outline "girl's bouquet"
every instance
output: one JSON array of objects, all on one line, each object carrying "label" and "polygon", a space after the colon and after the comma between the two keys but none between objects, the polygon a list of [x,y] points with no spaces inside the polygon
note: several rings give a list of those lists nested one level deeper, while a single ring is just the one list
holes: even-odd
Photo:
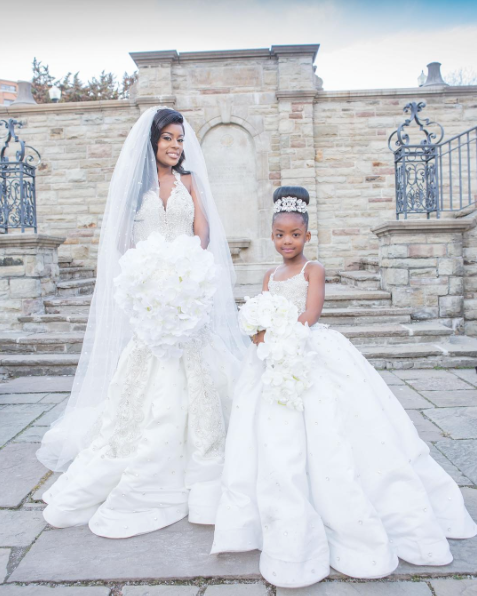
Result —
[{"label": "girl's bouquet", "polygon": [[154,232],[144,241],[140,241],[135,248],[129,250],[120,258],[121,274],[114,279],[116,289],[115,298],[120,307],[126,312],[137,336],[160,358],[178,357],[182,355],[183,345],[195,336],[200,329],[204,327],[209,320],[216,288],[216,268],[212,254],[200,247],[200,238],[182,235],[168,243],[160,233]]},{"label": "girl's bouquet", "polygon": [[263,391],[262,395],[266,401],[286,406],[291,409],[303,411],[302,393],[312,385],[311,379],[311,368],[315,354],[307,349],[307,343],[311,333],[309,327],[298,322],[298,309],[283,296],[273,295],[268,292],[264,292],[253,298],[247,298],[239,313],[239,321],[241,329],[245,334],[252,336],[261,331],[266,330],[264,343],[258,345],[257,354],[259,358],[265,362],[265,370],[262,375]]}]

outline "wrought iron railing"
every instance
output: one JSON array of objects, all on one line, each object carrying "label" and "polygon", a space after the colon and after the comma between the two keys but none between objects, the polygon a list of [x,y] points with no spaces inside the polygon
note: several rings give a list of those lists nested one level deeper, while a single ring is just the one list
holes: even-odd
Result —
[{"label": "wrought iron railing", "polygon": [[[13,119],[7,120],[0,120],[0,126],[4,125],[7,130],[6,139],[0,153],[0,232],[8,233],[9,229],[20,229],[23,233],[27,228],[32,228],[37,233],[36,198],[36,168],[40,162],[40,154],[33,148],[20,139],[14,127],[22,128],[22,123]],[[11,147],[11,143],[16,147]]]},{"label": "wrought iron railing", "polygon": [[[475,203],[477,199],[477,126],[451,138],[443,143],[444,130],[441,125],[419,116],[426,104],[413,102],[405,105],[404,112],[410,115],[389,138],[388,146],[394,152],[396,207],[397,220],[402,214],[405,218],[412,213],[426,213],[428,219],[433,212],[438,218],[443,211],[457,211]],[[415,121],[424,137],[419,144],[411,144],[407,128]]]}]

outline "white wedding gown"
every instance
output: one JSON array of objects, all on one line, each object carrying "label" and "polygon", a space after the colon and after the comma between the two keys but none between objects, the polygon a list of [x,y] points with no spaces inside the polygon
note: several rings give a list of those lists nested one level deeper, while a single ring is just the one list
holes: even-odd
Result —
[{"label": "white wedding gown", "polygon": [[[311,349],[316,352],[312,387],[303,394],[304,412],[291,410],[277,404],[270,405],[261,396],[261,376],[264,364],[257,357],[255,345],[250,346],[235,393],[226,445],[226,460],[223,477],[223,492],[218,512],[212,553],[261,549],[260,570],[266,580],[280,587],[298,587],[312,584],[329,575],[329,565],[344,574],[358,578],[378,578],[390,574],[398,566],[398,557],[416,565],[445,565],[453,560],[446,538],[468,538],[476,535],[477,527],[467,512],[458,486],[430,456],[428,447],[419,437],[416,429],[397,399],[377,372],[343,335],[319,323],[312,327]],[[285,281],[269,280],[269,292],[284,295],[296,305],[300,313],[305,310],[308,283],[302,273]]]},{"label": "white wedding gown", "polygon": [[[223,464],[226,424],[230,408],[229,403],[238,362],[227,350],[220,338],[209,332],[203,332],[185,350],[182,358],[160,361],[137,337],[131,340],[121,355],[116,372],[109,386],[108,401],[99,432],[89,447],[80,452],[68,469],[42,497],[48,505],[44,511],[45,520],[57,528],[87,524],[96,535],[112,538],[123,538],[160,529],[189,515],[189,521],[204,524],[214,523],[220,492],[220,480]],[[156,191],[145,193],[134,223],[134,242],[146,239],[152,231],[159,231],[170,241],[182,234],[193,236],[194,206],[192,198],[177,173],[175,185],[165,208]]]}]

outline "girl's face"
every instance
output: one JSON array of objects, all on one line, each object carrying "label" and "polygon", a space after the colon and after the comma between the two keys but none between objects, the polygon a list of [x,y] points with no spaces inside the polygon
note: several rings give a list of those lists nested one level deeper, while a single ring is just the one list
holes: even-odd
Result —
[{"label": "girl's face", "polygon": [[275,217],[272,227],[272,240],[278,253],[285,259],[291,259],[299,255],[303,252],[306,243],[311,239],[311,235],[306,226],[302,216],[297,213],[291,213],[283,212]]},{"label": "girl's face", "polygon": [[183,152],[184,132],[181,124],[174,123],[165,127],[162,131],[159,138],[156,159],[159,164],[165,167],[176,166]]}]

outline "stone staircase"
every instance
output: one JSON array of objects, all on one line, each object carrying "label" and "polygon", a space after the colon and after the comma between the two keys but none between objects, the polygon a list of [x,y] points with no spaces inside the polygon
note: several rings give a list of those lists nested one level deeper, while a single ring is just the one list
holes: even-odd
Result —
[{"label": "stone staircase", "polygon": [[[340,283],[327,283],[325,304],[320,321],[341,332],[353,343],[374,366],[387,369],[400,368],[467,367],[477,366],[477,339],[454,335],[451,329],[436,321],[413,321],[411,309],[392,307],[390,294],[379,289],[379,276],[376,263],[369,259],[359,270],[339,273]],[[69,259],[62,258],[60,264],[60,278],[57,295],[44,300],[45,314],[18,317],[23,329],[19,331],[0,333],[0,375],[7,376],[40,375],[72,375],[75,371],[80,353],[95,281],[94,270],[83,267]],[[236,298],[238,303],[243,302],[244,295],[254,295],[260,291],[259,287],[237,288]]]}]

